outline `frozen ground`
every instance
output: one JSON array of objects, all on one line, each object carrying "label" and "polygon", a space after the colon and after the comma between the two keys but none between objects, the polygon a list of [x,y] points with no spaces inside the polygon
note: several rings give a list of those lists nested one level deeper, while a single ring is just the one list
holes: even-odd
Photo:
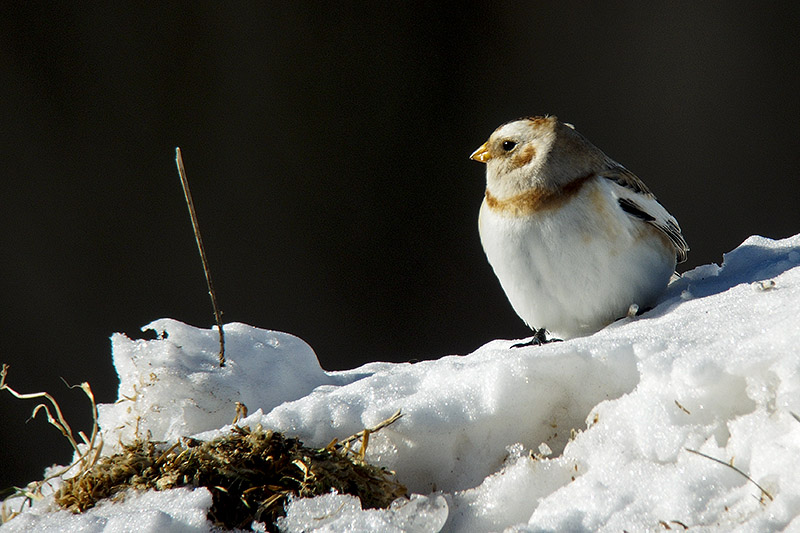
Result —
[{"label": "frozen ground", "polygon": [[[412,364],[373,363],[345,372],[323,372],[311,348],[293,336],[240,324],[225,325],[229,365],[217,368],[217,334],[165,318],[146,326],[163,334],[158,341],[131,340],[119,333],[113,337],[113,359],[121,380],[118,404],[99,406],[106,454],[134,436],[136,430],[160,441],[200,433],[202,438],[218,435],[232,419],[236,400],[246,404],[252,414],[240,424],[261,424],[320,447],[384,420],[400,408],[405,416],[371,438],[366,459],[391,468],[414,495],[384,511],[362,511],[356,498],[334,494],[291,503],[282,526],[287,531],[471,531],[681,531],[800,531],[800,422],[792,416],[800,413],[800,235],[779,242],[754,236],[724,257],[724,264],[699,266],[671,285],[655,309],[639,318],[621,320],[593,336],[537,347],[510,349],[514,341],[494,340],[471,354]],[[0,532],[211,531],[204,514],[212,502],[207,490],[176,490],[133,495],[123,503],[101,505],[80,516],[54,511],[48,497],[0,528]],[[690,451],[694,450],[731,464],[750,475],[768,494],[733,469]]]}]

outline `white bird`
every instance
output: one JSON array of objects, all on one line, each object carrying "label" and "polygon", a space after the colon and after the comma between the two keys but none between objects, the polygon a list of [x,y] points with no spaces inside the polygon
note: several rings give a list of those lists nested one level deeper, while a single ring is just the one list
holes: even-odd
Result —
[{"label": "white bird", "polygon": [[668,283],[677,263],[685,260],[689,249],[676,220],[661,204],[638,177],[610,158],[567,124],[552,116],[520,119],[500,126],[470,158],[487,165],[485,197],[479,212],[479,229],[483,248],[514,310],[535,331],[531,344],[545,341],[545,330],[564,339],[592,334],[636,308],[645,309],[653,305]]}]

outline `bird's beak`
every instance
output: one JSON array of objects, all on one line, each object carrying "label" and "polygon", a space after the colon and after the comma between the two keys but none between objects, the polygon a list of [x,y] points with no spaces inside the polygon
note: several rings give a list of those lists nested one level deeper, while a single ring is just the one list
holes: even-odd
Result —
[{"label": "bird's beak", "polygon": [[492,157],[489,151],[488,146],[488,142],[481,146],[471,154],[470,159],[480,162],[485,163]]}]

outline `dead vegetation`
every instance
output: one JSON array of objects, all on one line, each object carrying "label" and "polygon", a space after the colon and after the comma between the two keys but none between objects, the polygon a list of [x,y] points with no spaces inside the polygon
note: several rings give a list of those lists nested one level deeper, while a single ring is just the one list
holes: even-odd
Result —
[{"label": "dead vegetation", "polygon": [[91,402],[93,421],[91,436],[87,437],[84,432],[78,432],[81,442],[79,443],[71,427],[63,416],[60,406],[50,394],[45,392],[29,393],[19,393],[7,384],[8,365],[4,363],[0,369],[0,391],[6,390],[15,397],[22,400],[44,398],[47,402],[36,405],[32,412],[31,418],[35,418],[38,413],[44,412],[50,425],[54,426],[70,443],[77,458],[73,463],[52,473],[42,480],[30,483],[25,487],[10,487],[0,491],[4,498],[0,510],[0,523],[4,523],[17,515],[21,511],[10,511],[6,504],[9,500],[22,498],[23,506],[27,503],[42,498],[42,488],[48,484],[52,479],[60,478],[77,467],[79,475],[89,470],[97,461],[102,450],[103,443],[98,431],[98,413],[96,403],[91,388],[87,382],[82,383],[76,386],[67,386],[71,388],[80,388]]},{"label": "dead vegetation", "polygon": [[[407,495],[407,489],[396,480],[393,472],[368,464],[364,459],[370,435],[401,418],[400,411],[371,429],[366,429],[339,442],[335,440],[322,449],[307,448],[298,440],[258,426],[254,428],[235,426],[237,421],[247,416],[247,406],[237,401],[235,405],[236,415],[231,432],[209,442],[185,437],[173,445],[141,438],[130,444],[122,444],[122,452],[100,458],[103,443],[98,431],[98,411],[89,383],[79,385],[91,402],[94,420],[91,438],[79,431],[79,443],[55,399],[48,393],[21,394],[6,385],[8,365],[3,364],[0,373],[0,391],[6,390],[19,399],[44,398],[47,402],[34,407],[32,418],[44,410],[50,424],[57,428],[73,447],[77,458],[73,464],[23,488],[14,487],[0,491],[0,498],[10,493],[0,506],[0,524],[12,519],[22,511],[8,511],[9,500],[22,499],[22,505],[43,497],[42,488],[55,478],[63,480],[54,497],[58,506],[76,513],[84,512],[106,499],[121,499],[129,490],[164,490],[181,487],[206,488],[212,493],[213,501],[208,518],[217,526],[248,529],[253,521],[263,522],[273,530],[277,519],[285,514],[285,504],[289,497],[311,497],[335,491],[359,497],[363,508],[387,508],[393,500]],[[180,149],[176,147],[176,162],[205,275],[219,334],[219,367],[226,366],[224,334],[221,317]]]},{"label": "dead vegetation", "polygon": [[[364,430],[340,442],[335,440],[323,449],[306,447],[298,440],[258,426],[254,428],[234,426],[228,434],[209,441],[185,438],[173,444],[142,439],[122,446],[122,452],[99,458],[102,442],[98,437],[95,402],[87,383],[80,386],[92,401],[95,420],[91,439],[80,433],[84,445],[79,446],[54,399],[47,393],[19,394],[4,383],[8,368],[4,365],[0,374],[0,390],[7,390],[20,399],[46,397],[52,408],[40,403],[35,409],[34,415],[42,409],[47,413],[49,422],[59,429],[73,444],[78,457],[75,463],[42,481],[30,484],[26,489],[13,488],[11,498],[24,498],[24,502],[43,497],[40,488],[50,480],[65,475],[77,465],[77,474],[63,480],[55,495],[55,502],[63,508],[79,514],[107,499],[122,499],[129,490],[164,490],[181,487],[205,487],[212,493],[213,501],[208,517],[218,527],[248,529],[253,521],[263,522],[273,530],[276,519],[285,514],[284,506],[289,497],[311,497],[335,491],[360,497],[363,508],[385,508],[396,499],[407,495],[407,489],[396,480],[393,472],[367,463],[364,458],[370,435],[400,418],[400,411],[373,428]],[[3,522],[19,514],[6,512],[4,503]],[[246,412],[244,405],[237,405],[237,418]]]},{"label": "dead vegetation", "polygon": [[189,438],[169,447],[163,443],[141,441],[125,447],[122,453],[100,459],[91,470],[65,481],[56,495],[56,501],[62,508],[81,513],[104,499],[122,495],[127,489],[146,490],[163,490],[180,487],[206,487],[211,491],[214,501],[208,517],[217,525],[232,528],[248,528],[254,520],[270,525],[284,513],[284,506],[289,496],[311,497],[332,491],[359,496],[364,508],[386,508],[394,499],[406,495],[406,488],[396,481],[391,472],[364,462],[361,454],[348,453],[342,448],[331,447],[315,449],[304,446],[299,440],[257,426],[253,429],[235,426],[230,434],[204,443]]}]

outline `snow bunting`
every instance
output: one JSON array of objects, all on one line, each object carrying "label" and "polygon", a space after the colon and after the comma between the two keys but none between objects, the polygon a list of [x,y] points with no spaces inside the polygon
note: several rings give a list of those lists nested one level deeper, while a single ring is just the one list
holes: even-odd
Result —
[{"label": "snow bunting", "polygon": [[588,335],[627,315],[630,309],[651,307],[669,282],[677,263],[685,260],[689,249],[678,224],[638,177],[610,158],[567,124],[552,116],[521,119],[502,125],[471,155],[472,159],[486,164],[486,191],[479,215],[479,229],[483,248],[514,310],[535,333],[532,343],[544,342],[544,329],[563,338]]}]

